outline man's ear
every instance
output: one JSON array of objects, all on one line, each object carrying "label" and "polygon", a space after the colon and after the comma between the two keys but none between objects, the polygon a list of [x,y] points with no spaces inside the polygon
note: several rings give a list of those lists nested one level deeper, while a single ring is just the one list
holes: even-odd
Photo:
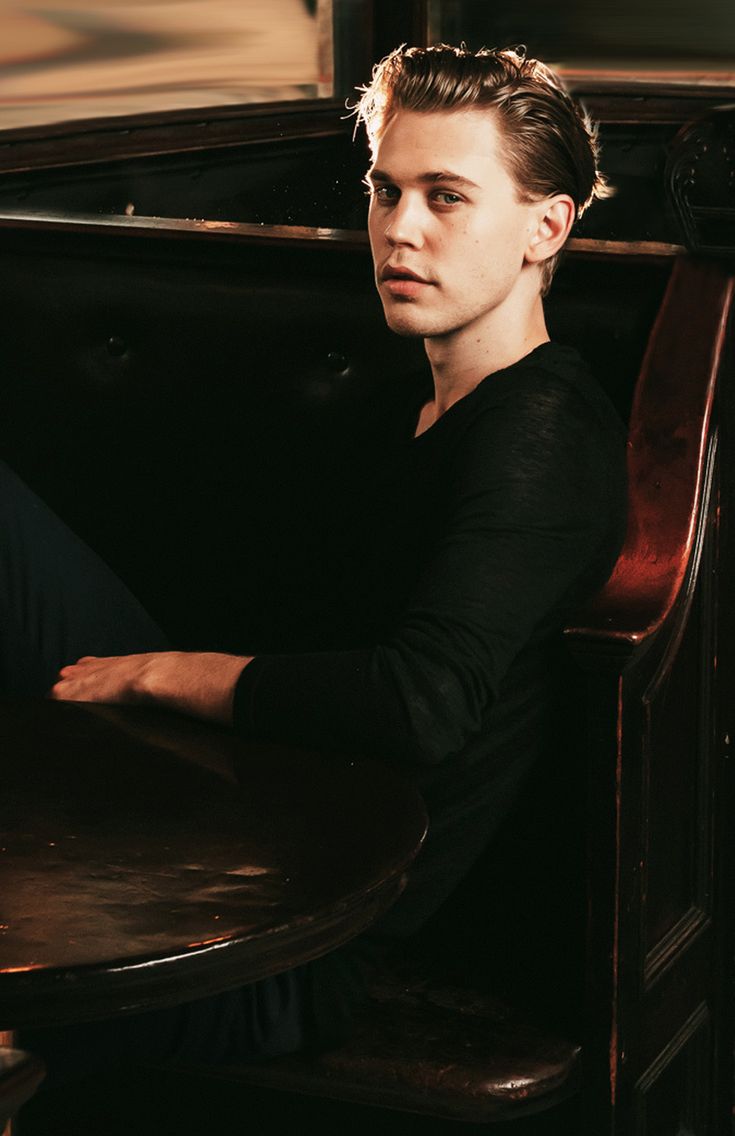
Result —
[{"label": "man's ear", "polygon": [[573,199],[567,195],[557,195],[539,202],[534,214],[535,224],[525,251],[526,263],[537,263],[550,258],[560,251],[567,239],[576,216],[576,209]]}]

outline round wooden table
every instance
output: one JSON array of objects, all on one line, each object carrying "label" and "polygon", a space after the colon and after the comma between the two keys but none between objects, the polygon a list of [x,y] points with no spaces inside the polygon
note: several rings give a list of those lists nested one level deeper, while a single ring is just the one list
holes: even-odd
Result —
[{"label": "round wooden table", "polygon": [[426,817],[419,795],[384,764],[243,741],[225,731],[153,710],[35,701],[0,704],[0,833],[0,1029],[68,1023],[172,1004],[215,993],[286,969],[332,950],[367,928],[397,898],[425,834]]}]

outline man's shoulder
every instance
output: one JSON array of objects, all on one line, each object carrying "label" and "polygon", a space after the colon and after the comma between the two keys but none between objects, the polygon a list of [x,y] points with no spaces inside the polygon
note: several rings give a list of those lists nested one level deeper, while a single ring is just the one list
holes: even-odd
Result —
[{"label": "man's shoulder", "polygon": [[530,392],[542,394],[546,393],[550,402],[573,398],[575,392],[584,399],[594,403],[600,400],[606,401],[606,395],[585,361],[576,348],[549,340],[504,369],[488,376],[477,388],[484,403],[507,401],[523,402]]},{"label": "man's shoulder", "polygon": [[500,371],[491,374],[479,384],[474,393],[477,411],[503,404],[508,408],[532,408],[539,417],[567,412],[577,406],[620,425],[620,420],[607,394],[577,350],[573,347],[550,341],[541,345],[516,362]]},{"label": "man's shoulder", "polygon": [[462,449],[465,462],[474,465],[506,466],[509,470],[547,467],[564,464],[571,468],[598,468],[611,476],[616,468],[624,469],[626,429],[616,410],[580,355],[574,348],[548,343],[504,371],[491,376],[478,387],[474,410],[468,422]]}]

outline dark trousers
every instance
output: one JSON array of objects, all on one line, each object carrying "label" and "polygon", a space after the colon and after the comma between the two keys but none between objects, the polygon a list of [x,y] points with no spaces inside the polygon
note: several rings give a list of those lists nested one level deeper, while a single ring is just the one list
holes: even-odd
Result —
[{"label": "dark trousers", "polygon": [[[168,649],[168,639],[115,574],[46,507],[6,465],[0,461],[0,694],[44,697],[60,668],[84,655],[116,655]],[[102,1066],[137,1060],[215,1065],[273,1056],[336,1040],[346,1027],[353,1001],[362,997],[361,965],[348,955],[340,954],[237,990],[177,1007],[111,1021],[37,1031],[23,1037],[26,1045],[46,1058],[50,1083]]]}]

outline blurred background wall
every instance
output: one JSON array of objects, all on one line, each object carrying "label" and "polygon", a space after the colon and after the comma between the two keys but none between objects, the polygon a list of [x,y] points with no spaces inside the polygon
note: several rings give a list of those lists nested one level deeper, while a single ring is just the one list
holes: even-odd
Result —
[{"label": "blurred background wall", "polygon": [[200,106],[330,96],[332,92],[332,0],[40,0],[0,0],[0,129],[87,118]]}]

